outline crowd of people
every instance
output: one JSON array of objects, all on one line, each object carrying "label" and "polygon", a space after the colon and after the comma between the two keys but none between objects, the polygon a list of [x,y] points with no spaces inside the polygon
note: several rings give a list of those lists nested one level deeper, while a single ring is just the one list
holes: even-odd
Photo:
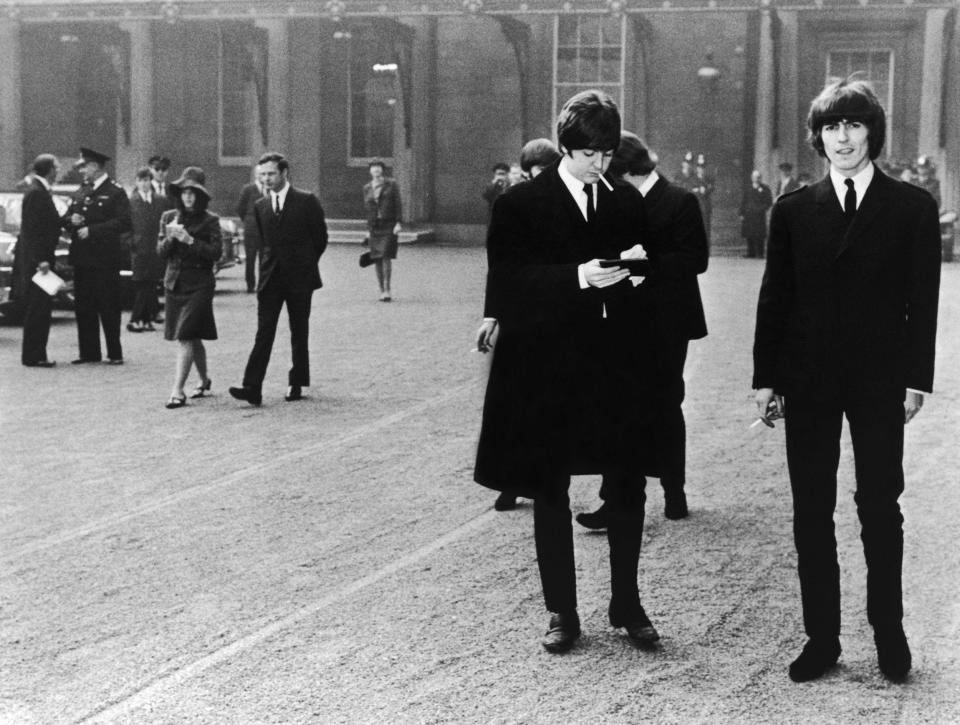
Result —
[{"label": "crowd of people", "polygon": [[[509,165],[499,164],[483,194],[490,202],[487,288],[476,349],[493,353],[474,470],[475,482],[499,492],[497,510],[514,508],[518,496],[533,498],[533,537],[549,626],[540,644],[552,654],[570,651],[581,637],[569,492],[572,475],[601,474],[600,507],[575,519],[586,528],[607,530],[610,573],[609,623],[642,649],[657,648],[660,636],[641,602],[638,580],[648,476],[661,479],[667,519],[689,516],[685,492],[684,366],[689,343],[708,334],[696,277],[707,269],[709,214],[688,182],[666,180],[657,173],[656,155],[635,135],[622,130],[617,105],[602,91],[583,91],[567,101],[558,115],[555,160],[523,182],[509,183]],[[867,567],[867,610],[882,675],[898,683],[907,677],[913,661],[902,622],[903,519],[897,498],[903,492],[903,428],[919,411],[932,387],[940,261],[937,202],[929,192],[886,175],[875,163],[884,144],[885,113],[870,85],[852,78],[829,84],[811,104],[807,122],[810,145],[829,163],[829,174],[818,182],[794,179],[790,164],[781,164],[777,198],[755,170],[741,212],[751,255],[767,259],[756,316],[753,382],[759,421],[769,426],[784,418],[804,627],[808,640],[787,670],[793,682],[813,681],[827,673],[840,658],[840,586],[834,523],[842,419],[849,420],[856,466],[856,501]],[[772,207],[769,241],[765,216]]]},{"label": "crowd of people", "polygon": [[[618,107],[606,93],[590,90],[569,98],[556,118],[556,144],[542,137],[523,145],[518,165],[497,164],[482,196],[489,202],[486,293],[476,349],[492,354],[474,470],[474,481],[498,492],[495,509],[508,511],[520,497],[533,499],[533,538],[549,626],[541,645],[552,654],[569,651],[581,637],[569,489],[573,475],[600,474],[600,507],[575,519],[586,528],[607,530],[610,569],[609,623],[640,648],[655,648],[661,636],[643,606],[638,580],[648,476],[660,479],[668,520],[690,516],[686,493],[685,363],[690,342],[708,335],[697,277],[708,269],[712,182],[702,156],[688,155],[674,181],[658,173],[656,152],[622,126]],[[792,681],[819,679],[840,657],[840,581],[833,522],[842,419],[849,421],[855,462],[856,500],[867,567],[867,609],[882,674],[895,682],[905,679],[913,662],[902,623],[903,519],[897,499],[903,491],[903,427],[918,413],[932,388],[940,262],[937,200],[931,192],[887,175],[876,163],[885,141],[885,111],[867,82],[849,79],[829,84],[811,103],[806,125],[811,145],[829,164],[829,173],[818,182],[793,178],[790,163],[781,164],[776,198],[755,170],[740,210],[749,256],[767,258],[757,306],[752,384],[760,423],[784,419],[806,645],[787,670]],[[64,215],[58,214],[49,193],[60,163],[50,154],[36,158],[25,197],[19,252],[24,277],[50,275],[61,228],[71,234],[79,353],[74,365],[102,361],[101,327],[109,364],[121,365],[119,279],[126,235],[131,236],[138,295],[128,330],[149,330],[158,317],[154,286],[163,267],[165,339],[177,342],[173,387],[166,408],[183,408],[191,369],[199,378],[189,397],[202,398],[212,389],[204,342],[216,339],[214,266],[223,251],[219,219],[211,211],[204,169],[189,166],[168,185],[164,158],[138,174],[133,198],[105,172],[106,155],[82,148],[79,169],[84,181]],[[323,286],[317,266],[329,240],[324,212],[316,195],[291,186],[289,161],[279,153],[260,157],[253,182],[241,191],[238,207],[248,242],[247,290],[257,294],[257,329],[240,385],[228,388],[232,397],[258,406],[282,307],[290,319],[292,361],[285,400],[299,401],[310,382],[309,323],[313,291]],[[374,161],[363,193],[369,248],[383,301],[388,301],[401,215],[398,187]],[[27,283],[23,365],[48,368],[49,294]]]}]

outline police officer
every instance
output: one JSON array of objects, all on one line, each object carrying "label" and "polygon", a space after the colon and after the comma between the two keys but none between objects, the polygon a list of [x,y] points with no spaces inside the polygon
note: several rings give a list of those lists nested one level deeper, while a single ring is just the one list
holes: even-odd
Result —
[{"label": "police officer", "polygon": [[98,321],[103,330],[109,364],[124,364],[120,336],[121,308],[120,270],[123,265],[124,251],[121,236],[132,230],[129,200],[124,189],[105,172],[105,165],[110,157],[87,148],[80,148],[81,158],[78,167],[84,181],[61,220],[71,234],[70,261],[74,269],[74,289],[79,348],[79,356],[72,364],[98,362],[102,360]]}]

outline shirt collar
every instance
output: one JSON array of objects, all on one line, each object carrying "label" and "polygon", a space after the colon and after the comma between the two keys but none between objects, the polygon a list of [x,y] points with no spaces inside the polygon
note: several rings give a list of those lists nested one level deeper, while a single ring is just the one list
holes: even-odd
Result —
[{"label": "shirt collar", "polygon": [[660,178],[657,172],[654,169],[647,177],[645,180],[638,188],[642,196],[646,197],[646,196],[655,184]]},{"label": "shirt collar", "polygon": [[[586,184],[578,179],[566,169],[562,158],[558,166],[558,172],[561,179],[567,188],[580,209],[580,210],[586,220],[587,215],[587,197],[584,188]],[[594,209],[598,209],[598,202],[596,190],[596,184],[590,184],[593,188]]]},{"label": "shirt collar", "polygon": [[840,202],[841,207],[843,207],[847,188],[845,182],[846,178],[852,178],[854,183],[854,187],[856,194],[858,207],[863,198],[866,191],[874,176],[874,164],[871,162],[862,170],[852,177],[846,177],[839,173],[831,165],[829,175],[837,196]]},{"label": "shirt collar", "polygon": [[279,200],[281,208],[285,206],[285,200],[290,187],[289,181],[278,191],[270,191],[272,197],[279,197]]}]

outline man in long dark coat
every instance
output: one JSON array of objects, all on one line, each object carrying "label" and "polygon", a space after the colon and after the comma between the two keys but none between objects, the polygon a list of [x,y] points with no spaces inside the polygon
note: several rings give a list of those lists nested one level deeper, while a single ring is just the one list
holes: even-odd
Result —
[{"label": "man in long dark coat", "polygon": [[639,256],[644,230],[642,197],[629,184],[610,185],[602,175],[620,138],[620,115],[615,103],[600,91],[584,91],[567,101],[558,118],[558,138],[563,157],[532,181],[512,187],[495,201],[488,237],[488,294],[490,315],[499,321],[500,332],[487,389],[474,480],[498,491],[508,487],[534,500],[534,531],[538,563],[550,625],[542,644],[551,653],[569,650],[580,635],[569,494],[570,474],[607,473],[612,481],[609,539],[611,575],[610,624],[625,628],[632,641],[646,647],[660,639],[640,603],[637,578],[645,496],[632,471],[643,467],[647,437],[644,433],[643,360],[637,340],[643,337],[627,268],[601,265],[600,260],[617,259],[626,249]]},{"label": "man in long dark coat", "polygon": [[767,233],[767,214],[773,202],[773,196],[769,186],[763,183],[759,170],[753,170],[751,174],[750,186],[745,189],[740,208],[741,232],[747,243],[747,252],[745,256],[749,258],[763,258]]},{"label": "man in long dark coat", "polygon": [[43,153],[32,163],[32,177],[30,185],[23,197],[19,238],[16,247],[16,271],[20,275],[19,287],[23,292],[25,308],[21,360],[24,366],[47,368],[55,366],[55,362],[48,359],[46,347],[49,336],[52,307],[52,297],[31,280],[36,273],[48,274],[55,265],[55,254],[60,236],[60,217],[51,194],[51,186],[57,178],[60,166],[57,157]]}]

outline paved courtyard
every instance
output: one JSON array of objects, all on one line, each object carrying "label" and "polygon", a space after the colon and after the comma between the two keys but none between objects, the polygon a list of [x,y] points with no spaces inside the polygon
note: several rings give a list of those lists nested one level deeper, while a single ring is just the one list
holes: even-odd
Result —
[{"label": "paved courtyard", "polygon": [[[550,656],[538,644],[546,624],[536,571],[530,502],[507,514],[492,511],[494,494],[472,483],[472,467],[488,359],[470,350],[481,313],[486,265],[482,249],[404,246],[395,265],[394,303],[379,303],[373,271],[357,267],[358,247],[333,244],[320,263],[325,285],[314,297],[311,337],[312,385],[304,402],[284,403],[290,339],[282,321],[260,409],[232,400],[225,389],[239,381],[255,328],[255,298],[245,292],[239,267],[221,273],[215,305],[221,339],[208,345],[214,396],[166,411],[176,349],[158,333],[123,334],[126,366],[68,365],[77,352],[73,316],[57,312],[48,352],[61,364],[49,371],[19,365],[20,328],[0,326],[0,722],[21,725],[91,722],[148,724],[215,723],[960,723],[960,334],[960,264],[943,268],[936,392],[907,429],[905,608],[916,669],[906,685],[891,685],[880,676],[865,613],[865,575],[852,496],[852,455],[845,443],[837,515],[844,597],[841,665],[822,681],[795,686],[785,668],[803,643],[782,429],[751,428],[750,354],[755,301],[763,263],[718,257],[701,280],[711,335],[692,345],[688,364],[689,520],[664,520],[660,491],[651,483],[640,579],[645,606],[664,638],[658,652],[639,652],[605,621],[609,585],[605,536],[575,532],[584,636],[568,656]],[[594,508],[598,478],[582,477],[571,490],[575,510]]]}]

